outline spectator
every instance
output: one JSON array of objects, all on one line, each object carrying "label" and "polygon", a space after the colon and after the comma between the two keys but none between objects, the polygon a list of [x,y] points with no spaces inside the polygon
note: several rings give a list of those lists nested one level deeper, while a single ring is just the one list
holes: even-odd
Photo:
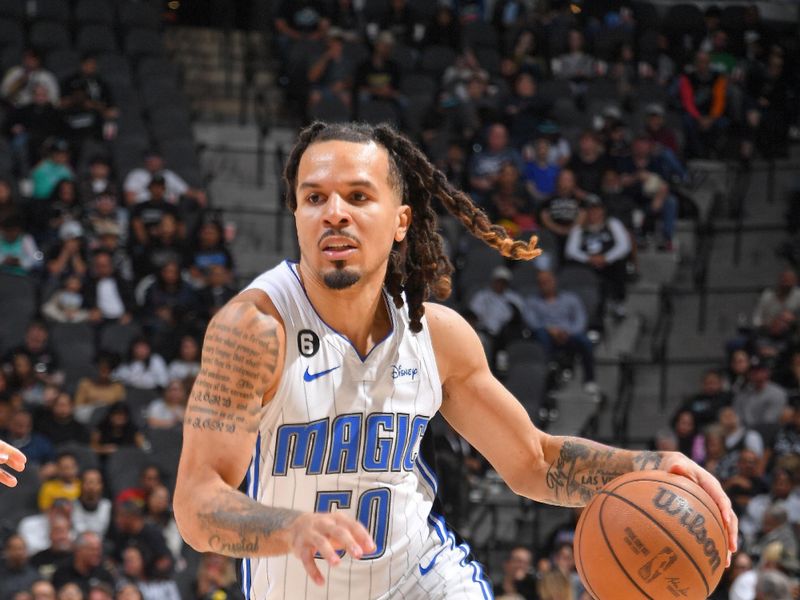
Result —
[{"label": "spectator", "polygon": [[531,72],[538,79],[544,79],[548,77],[550,71],[548,62],[544,55],[541,51],[537,44],[538,39],[537,34],[530,28],[525,28],[520,31],[512,42],[508,57],[504,62],[504,73],[526,70]]},{"label": "spectator", "polygon": [[494,123],[487,129],[486,147],[473,155],[469,167],[469,183],[472,190],[482,198],[486,198],[496,184],[503,164],[510,163],[517,167],[519,173],[523,171],[523,165],[522,160],[517,151],[509,145],[508,131],[504,125],[499,123]]},{"label": "spectator", "polygon": [[510,236],[516,238],[523,235],[529,235],[538,228],[535,216],[534,200],[525,186],[515,165],[509,162],[503,164],[497,178],[495,187],[491,194],[487,212],[494,223],[504,227]]},{"label": "spectator", "polygon": [[74,414],[74,404],[72,396],[64,391],[59,391],[51,406],[35,419],[35,429],[47,437],[53,444],[58,445],[69,443],[89,444],[89,433],[85,426],[76,420]]},{"label": "spectator", "polygon": [[498,266],[492,271],[489,285],[477,291],[469,301],[469,309],[477,320],[476,328],[489,339],[490,356],[495,357],[498,351],[504,349],[508,336],[519,327],[523,305],[523,300],[516,292],[510,289],[510,283],[513,277],[511,271],[503,266]]},{"label": "spectator", "polygon": [[62,179],[57,183],[49,200],[46,215],[46,221],[42,228],[47,239],[51,238],[65,222],[72,221],[82,223],[85,218],[85,210],[79,198],[75,181],[68,179]]},{"label": "spectator", "polygon": [[154,150],[149,150],[144,154],[143,166],[132,170],[126,177],[123,185],[126,205],[131,207],[149,200],[152,192],[149,187],[154,178],[160,179],[164,189],[164,197],[169,204],[178,204],[181,198],[185,197],[203,208],[207,203],[207,198],[204,191],[191,187],[178,175],[173,171],[165,167],[164,160],[160,153]]},{"label": "spectator", "polygon": [[138,586],[130,582],[123,582],[118,584],[115,600],[144,600],[142,593]]},{"label": "spectator", "polygon": [[168,381],[168,375],[165,361],[159,354],[153,353],[150,343],[144,337],[138,337],[131,343],[127,362],[119,366],[111,376],[124,384],[139,389],[154,389],[158,387],[165,387]]},{"label": "spectator", "polygon": [[562,542],[556,546],[552,561],[554,570],[559,571],[569,581],[571,590],[571,598],[581,598],[584,590],[576,569],[573,548],[573,544],[569,542]]},{"label": "spectator", "polygon": [[772,482],[769,490],[763,490],[749,502],[743,515],[740,515],[740,530],[748,546],[754,542],[769,507],[778,502],[782,502],[787,512],[788,521],[794,526],[800,523],[800,492],[790,472],[782,467],[776,467],[772,473]]},{"label": "spectator", "polygon": [[132,259],[121,241],[126,237],[124,232],[128,230],[114,223],[105,223],[95,229],[97,250],[101,249],[111,253],[113,263],[116,271],[122,279],[128,282],[132,282],[134,278]]},{"label": "spectator", "polygon": [[296,41],[309,39],[313,40],[322,38],[329,26],[328,14],[317,0],[295,0],[291,2],[284,2],[280,4],[274,21],[278,46],[283,59],[287,59],[292,43]]},{"label": "spectator", "polygon": [[692,157],[705,157],[716,154],[719,137],[728,124],[725,117],[728,82],[726,75],[714,73],[711,69],[711,60],[708,52],[698,51],[695,56],[693,70],[688,70],[679,77],[679,95],[684,114],[684,122],[687,144],[687,153]]},{"label": "spectator", "polygon": [[107,122],[111,122],[117,118],[119,113],[112,100],[110,89],[106,83],[97,73],[97,61],[94,55],[88,54],[81,58],[79,71],[65,80],[62,86],[61,107],[65,114],[65,120],[75,147],[80,148],[85,138],[90,137],[98,140],[104,137],[104,127]]},{"label": "spectator", "polygon": [[176,222],[180,222],[180,210],[174,205],[166,200],[166,181],[163,175],[154,175],[148,185],[149,194],[147,199],[134,205],[130,213],[131,220],[132,240],[138,244],[145,246],[157,236],[159,226],[165,214],[171,215]]},{"label": "spectator", "polygon": [[126,210],[118,206],[116,197],[109,193],[102,193],[92,200],[86,215],[86,220],[92,249],[104,247],[103,236],[111,235],[115,237],[111,250],[120,245],[124,245],[127,239],[127,232],[129,228],[128,214]]},{"label": "spectator", "polygon": [[209,599],[219,596],[226,598],[236,598],[238,593],[235,568],[232,558],[212,553],[206,553],[201,556],[192,591],[195,598]]},{"label": "spectator", "polygon": [[797,588],[797,582],[781,572],[777,571],[766,571],[759,574],[755,588],[756,595],[754,600],[790,600],[795,597]]},{"label": "spectator", "polygon": [[800,314],[800,289],[797,284],[797,274],[790,268],[784,268],[780,274],[777,284],[774,288],[766,288],[761,294],[753,313],[752,320],[753,326],[757,328],[765,327],[775,318],[785,312],[789,312],[796,317]]},{"label": "spectator", "polygon": [[78,476],[78,464],[74,454],[67,452],[60,452],[56,459],[56,470],[54,478],[44,482],[40,488],[38,496],[38,506],[40,511],[47,511],[56,499],[64,499],[73,501],[80,496],[80,480]]},{"label": "spectator", "polygon": [[765,456],[764,442],[762,436],[757,430],[745,428],[742,424],[738,414],[732,406],[723,406],[719,412],[719,422],[725,436],[725,447],[727,452],[732,453],[736,453],[746,450],[751,451],[757,457],[759,474],[763,472],[763,460]]},{"label": "spectator", "polygon": [[744,426],[752,428],[762,425],[770,425],[777,426],[787,404],[787,396],[785,390],[770,381],[770,368],[764,360],[757,356],[752,356],[748,376],[748,385],[742,390],[734,395],[733,406],[740,417]]},{"label": "spectator", "polygon": [[132,322],[135,305],[134,295],[129,283],[119,276],[115,269],[112,254],[103,248],[93,251],[91,262],[91,268],[83,290],[86,305],[89,309],[90,318],[95,323],[101,325],[116,322],[126,325]]},{"label": "spectator", "polygon": [[600,191],[603,175],[608,169],[613,168],[613,163],[604,153],[603,145],[598,135],[590,130],[586,130],[581,135],[578,142],[578,151],[571,158],[567,167],[573,171],[577,185],[576,193],[578,198],[582,200],[590,193],[596,194]]},{"label": "spectator", "polygon": [[700,433],[694,418],[693,414],[689,411],[684,410],[677,413],[674,418],[672,423],[672,427],[678,442],[678,451],[691,458],[697,461],[702,460],[703,456],[703,448],[704,438]]},{"label": "spectator", "polygon": [[87,600],[114,600],[114,587],[102,581],[93,581],[88,592]]},{"label": "spectator", "polygon": [[17,531],[24,541],[26,547],[31,555],[35,554],[49,547],[50,543],[50,532],[52,524],[59,519],[64,519],[71,523],[72,507],[72,502],[65,499],[56,499],[45,513],[39,513],[25,517],[20,522]]},{"label": "spectator", "polygon": [[697,425],[700,430],[717,419],[717,415],[722,408],[730,405],[732,401],[732,394],[724,389],[723,379],[719,371],[715,369],[709,369],[703,373],[701,391],[687,398],[680,406],[679,411],[687,410],[691,412]]},{"label": "spectator", "polygon": [[416,46],[424,39],[425,27],[413,7],[409,5],[408,0],[390,0],[388,7],[383,13],[378,23],[367,23],[367,35],[375,31],[390,32],[395,40],[408,46]]},{"label": "spectator", "polygon": [[744,513],[753,498],[767,491],[767,486],[760,474],[760,456],[746,447],[736,452],[737,460],[736,470],[733,476],[723,481],[723,488],[733,503],[734,510],[739,517]]},{"label": "spectator", "polygon": [[23,349],[18,349],[12,352],[8,364],[9,371],[8,386],[10,392],[18,395],[25,404],[38,406],[44,403],[45,384],[37,378],[37,374],[35,370],[33,360],[30,354]]},{"label": "spectator", "polygon": [[151,490],[146,499],[146,511],[145,516],[147,521],[152,524],[162,531],[167,545],[173,557],[176,562],[182,560],[182,549],[184,544],[171,510],[171,500],[170,493],[167,487],[163,485],[158,485]]},{"label": "spectator", "polygon": [[537,582],[537,591],[539,600],[574,600],[570,579],[558,570],[552,570],[541,575]]},{"label": "spectator", "polygon": [[797,558],[798,542],[788,518],[788,512],[784,501],[779,500],[772,503],[765,511],[761,524],[760,534],[751,548],[751,552],[760,556],[771,543],[780,542],[785,552]]},{"label": "spectator", "polygon": [[568,236],[574,227],[582,224],[585,215],[578,197],[574,173],[568,169],[563,169],[558,176],[556,184],[556,192],[542,205],[540,221],[544,227],[555,236],[560,255],[563,255],[565,245]]},{"label": "spectator", "polygon": [[0,217],[0,272],[15,275],[28,275],[41,266],[42,254],[39,250],[33,237],[23,229],[23,218],[16,212],[10,212]]},{"label": "spectator", "polygon": [[800,405],[800,348],[795,348],[790,352],[788,357],[781,360],[773,376],[773,381],[785,389],[789,395],[790,403],[794,406]]},{"label": "spectator", "polygon": [[124,400],[126,393],[123,384],[112,379],[112,374],[118,362],[117,357],[111,353],[102,351],[97,354],[94,361],[95,371],[94,377],[84,377],[79,380],[75,395],[76,412],[80,420],[85,423],[89,421],[92,412],[97,408],[103,406],[109,406]]},{"label": "spectator", "polygon": [[144,600],[181,600],[181,596],[176,583],[172,580],[148,580],[145,573],[145,567],[142,552],[139,547],[134,545],[124,548],[122,555],[122,574],[126,581],[136,584],[141,593]]},{"label": "spectator", "polygon": [[720,582],[708,600],[734,600],[734,597],[730,595],[733,582],[742,574],[752,569],[752,560],[746,552],[740,550],[732,555],[730,568],[725,571]]},{"label": "spectator", "polygon": [[582,110],[586,108],[586,98],[587,82],[605,72],[605,65],[590,55],[584,52],[584,37],[581,31],[573,29],[568,32],[568,52],[552,59],[551,66],[553,77],[557,79],[563,79],[569,81],[572,95],[577,107]]},{"label": "spectator", "polygon": [[669,166],[661,157],[655,155],[653,143],[647,136],[640,136],[633,140],[630,157],[626,160],[621,161],[620,167],[622,184],[644,212],[648,221],[647,228],[651,229],[655,219],[661,219],[662,225],[663,249],[671,249],[678,212],[677,199],[670,193],[669,180],[682,178],[682,173]]},{"label": "spectator", "polygon": [[48,301],[43,304],[41,308],[43,315],[50,320],[59,323],[78,323],[88,321],[90,314],[84,307],[84,297],[81,291],[83,284],[80,275],[68,273],[62,277],[61,287],[54,292]]},{"label": "spectator", "polygon": [[154,465],[146,465],[141,470],[139,476],[139,481],[137,486],[123,490],[119,493],[115,499],[115,504],[121,504],[130,501],[132,501],[142,506],[144,506],[148,497],[156,487],[164,484],[158,467]]},{"label": "spectator", "polygon": [[181,427],[183,422],[187,398],[187,392],[184,383],[180,379],[170,380],[166,387],[162,398],[158,398],[152,401],[147,410],[147,424],[150,429],[171,429]]},{"label": "spectator", "polygon": [[532,154],[526,161],[524,172],[529,191],[536,201],[542,202],[555,193],[557,179],[561,169],[557,163],[551,159],[550,153],[551,145],[549,140],[545,137],[539,137],[535,139]]},{"label": "spectator", "polygon": [[748,380],[748,374],[750,366],[750,356],[746,350],[740,349],[731,353],[728,368],[725,375],[726,379],[725,383],[728,390],[734,395],[742,390],[747,386]]},{"label": "spectator", "polygon": [[64,139],[56,139],[46,145],[43,158],[32,170],[30,174],[33,183],[32,196],[33,200],[42,200],[50,198],[58,183],[63,179],[74,179],[74,172],[70,163],[70,150],[69,145]]},{"label": "spectator", "polygon": [[68,583],[58,588],[57,596],[57,600],[85,600],[84,593],[78,585],[74,583]]},{"label": "spectator", "polygon": [[511,134],[514,146],[520,147],[536,136],[537,126],[545,118],[552,107],[552,102],[538,94],[537,81],[529,71],[520,71],[515,78],[512,92],[503,103],[503,112],[508,130]]},{"label": "spectator", "polygon": [[121,562],[124,549],[130,546],[134,545],[140,549],[145,563],[145,573],[148,578],[159,578],[168,577],[172,571],[174,561],[165,541],[163,534],[157,526],[145,521],[144,513],[141,505],[132,501],[128,501],[115,504],[114,527],[109,533],[108,541],[112,549],[111,555],[117,562]]},{"label": "spectator", "polygon": [[536,338],[550,355],[559,349],[580,354],[583,371],[584,386],[587,393],[595,394],[599,391],[595,380],[593,346],[586,334],[587,316],[582,302],[574,293],[559,290],[556,278],[552,272],[542,270],[536,276],[540,295],[528,297],[525,302],[524,316],[526,325],[532,330]]},{"label": "spectator", "polygon": [[6,441],[19,450],[27,457],[28,466],[42,466],[53,461],[55,455],[53,446],[47,438],[40,434],[33,431],[31,413],[25,409],[19,409],[10,417]]},{"label": "spectator", "polygon": [[[146,290],[141,312],[141,318],[143,325],[155,334],[167,335],[179,325],[186,327],[192,324],[199,314],[200,307],[197,295],[189,283],[182,278],[177,260],[168,260],[159,270],[153,284]],[[173,338],[170,342],[175,343]]]},{"label": "spectator", "polygon": [[602,200],[593,194],[586,197],[586,217],[583,223],[572,228],[566,243],[566,258],[588,266],[597,272],[601,280],[602,306],[609,305],[614,316],[622,318],[625,314],[623,303],[626,295],[626,283],[627,277],[626,262],[631,250],[630,239],[622,223],[614,217],[607,217]]},{"label": "spectator", "polygon": [[331,28],[339,28],[343,33],[344,38],[348,41],[359,41],[364,28],[363,15],[363,7],[355,8],[352,0],[336,0],[330,8],[329,17]]},{"label": "spectator", "polygon": [[[471,51],[466,51],[457,58],[456,66],[448,68],[444,73],[442,86],[445,91],[442,95],[440,107],[443,111],[443,116],[434,111],[429,116],[436,121],[430,126],[442,129],[441,120],[445,120],[444,131],[454,138],[466,140],[471,140],[478,136],[485,123],[493,118],[498,109],[499,96],[497,87],[490,84],[489,74],[481,68]],[[462,68],[458,68],[458,60],[467,62]]]},{"label": "spectator", "polygon": [[142,448],[144,444],[144,437],[132,420],[130,409],[124,402],[119,402],[109,407],[108,412],[91,434],[91,447],[99,455],[104,458],[114,453],[121,447],[135,447]]},{"label": "spectator", "polygon": [[770,457],[774,460],[779,460],[785,456],[796,455],[800,455],[800,410],[794,408],[792,412],[792,417],[784,422],[776,435],[771,448]]},{"label": "spectator", "polygon": [[14,161],[16,174],[20,177],[27,177],[31,166],[38,163],[43,158],[41,154],[47,139],[62,135],[64,126],[62,115],[52,103],[47,89],[44,85],[38,84],[33,89],[31,102],[12,110],[6,118],[5,130],[10,139],[10,147]]},{"label": "spectator", "polygon": [[51,520],[49,533],[50,545],[46,548],[31,556],[30,565],[37,570],[40,576],[50,579],[58,566],[63,562],[71,558],[72,553],[71,525],[68,519],[62,517],[58,517]]},{"label": "spectator", "polygon": [[39,577],[38,573],[28,562],[28,551],[24,541],[20,535],[12,534],[5,540],[2,564],[0,562],[0,598],[10,598],[16,593],[29,588]]},{"label": "spectator", "polygon": [[192,277],[195,281],[202,282],[208,268],[214,265],[220,265],[232,271],[234,266],[233,259],[225,243],[222,225],[216,221],[206,221],[199,227],[187,262]]},{"label": "spectator", "polygon": [[81,494],[74,503],[72,517],[75,533],[80,534],[88,531],[96,533],[100,537],[105,536],[110,524],[112,509],[111,501],[103,496],[104,490],[103,476],[100,470],[95,468],[88,468],[81,473]]},{"label": "spectator", "polygon": [[786,155],[787,129],[786,124],[790,119],[790,105],[792,94],[790,80],[785,71],[785,59],[781,54],[773,50],[767,59],[766,68],[755,68],[750,71],[746,80],[745,115],[746,133],[742,149],[742,157],[748,159],[756,146],[766,158]]},{"label": "spectator", "polygon": [[425,34],[422,45],[423,47],[436,46],[446,46],[457,52],[461,49],[461,31],[460,26],[453,8],[449,5],[438,3],[431,19],[425,29]]},{"label": "spectator", "polygon": [[6,72],[0,85],[0,95],[6,101],[16,107],[28,105],[33,101],[34,91],[37,86],[43,86],[47,93],[49,102],[55,106],[59,101],[59,88],[57,80],[51,72],[43,68],[40,53],[30,48],[24,51],[21,65],[12,67]]},{"label": "spectator", "polygon": [[109,194],[116,198],[118,194],[117,186],[111,174],[111,165],[109,159],[102,154],[97,154],[91,157],[88,167],[88,171],[81,175],[79,179],[79,196],[83,204],[87,205],[98,196],[104,194]]},{"label": "spectator", "polygon": [[103,556],[103,549],[101,539],[96,533],[88,531],[78,535],[74,545],[74,554],[72,560],[58,568],[53,575],[52,580],[53,585],[59,589],[66,584],[73,583],[77,585],[85,595],[88,595],[91,587],[96,581],[101,581],[113,587],[114,579],[111,573],[102,566]]},{"label": "spectator", "polygon": [[705,469],[712,473],[722,482],[733,475],[735,467],[735,456],[726,452],[724,441],[725,441],[725,434],[721,427],[717,424],[713,424],[706,427],[703,433],[705,442],[704,455],[702,463]]},{"label": "spectator", "polygon": [[170,262],[182,263],[186,260],[187,250],[184,240],[184,231],[183,224],[177,221],[172,214],[165,213],[150,233],[149,240],[145,246],[135,249],[134,258],[135,271],[140,278],[156,273],[165,265]]},{"label": "spectator", "polygon": [[358,95],[359,102],[361,103],[371,100],[377,100],[389,102],[400,112],[405,104],[400,92],[400,68],[391,57],[395,41],[391,32],[383,31],[376,37],[370,57],[356,69],[354,87]]},{"label": "spectator", "polygon": [[222,265],[213,265],[209,267],[204,280],[206,285],[199,291],[200,305],[206,310],[205,317],[210,320],[216,313],[223,306],[239,292],[231,285],[233,277],[231,272]]},{"label": "spectator", "polygon": [[665,116],[665,109],[663,105],[658,103],[650,103],[645,108],[645,119],[644,132],[654,144],[659,145],[663,149],[667,149],[672,152],[676,158],[681,155],[677,135],[670,127],[666,125]]},{"label": "spectator", "polygon": [[52,279],[73,275],[83,278],[86,274],[88,269],[87,265],[88,253],[85,242],[83,228],[78,221],[69,220],[64,222],[59,229],[59,238],[60,242],[51,247],[46,259],[47,272]]},{"label": "spectator", "polygon": [[517,546],[512,548],[503,564],[503,580],[494,586],[494,595],[499,597],[505,594],[512,595],[516,594],[525,600],[538,600],[536,589],[536,578],[533,566],[533,554],[529,549],[523,546]]},{"label": "spectator", "polygon": [[349,110],[352,106],[352,98],[353,78],[355,67],[349,58],[344,53],[344,44],[343,33],[340,29],[331,27],[327,32],[326,41],[326,50],[310,64],[307,76],[308,82],[311,87],[308,100],[308,108],[310,113],[321,101],[329,101],[336,98]]},{"label": "spectator", "polygon": [[184,382],[191,380],[197,375],[200,369],[200,345],[195,337],[187,334],[181,337],[178,354],[178,356],[169,363],[168,370],[169,381],[180,380]]},{"label": "spectator", "polygon": [[32,600],[56,600],[56,594],[55,589],[49,580],[41,580],[34,582],[31,588]]}]

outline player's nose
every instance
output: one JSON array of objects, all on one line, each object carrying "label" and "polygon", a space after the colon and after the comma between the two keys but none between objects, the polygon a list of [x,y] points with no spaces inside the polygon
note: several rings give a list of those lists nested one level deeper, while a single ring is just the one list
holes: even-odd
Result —
[{"label": "player's nose", "polygon": [[348,203],[338,193],[334,192],[329,195],[325,205],[324,217],[326,224],[333,226],[339,226],[350,222],[350,214],[348,208]]}]

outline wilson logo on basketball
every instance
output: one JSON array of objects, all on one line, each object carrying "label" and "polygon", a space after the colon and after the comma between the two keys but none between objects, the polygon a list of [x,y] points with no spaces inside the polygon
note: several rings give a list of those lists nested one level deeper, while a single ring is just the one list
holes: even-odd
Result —
[{"label": "wilson logo on basketball", "polygon": [[679,522],[694,538],[702,546],[703,552],[707,557],[713,574],[721,564],[721,557],[714,540],[710,538],[704,524],[706,519],[694,510],[685,498],[659,485],[657,493],[653,499],[653,505],[658,509],[674,517],[679,517]]}]

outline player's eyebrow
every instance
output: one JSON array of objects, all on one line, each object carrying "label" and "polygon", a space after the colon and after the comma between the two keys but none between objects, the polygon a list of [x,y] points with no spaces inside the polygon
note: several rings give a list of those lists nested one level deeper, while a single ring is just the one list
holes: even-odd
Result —
[{"label": "player's eyebrow", "polygon": [[[361,179],[345,182],[345,185],[349,187],[362,187],[377,191],[377,186],[369,180]],[[322,184],[314,181],[304,181],[299,184],[298,189],[318,189],[322,187]]]}]

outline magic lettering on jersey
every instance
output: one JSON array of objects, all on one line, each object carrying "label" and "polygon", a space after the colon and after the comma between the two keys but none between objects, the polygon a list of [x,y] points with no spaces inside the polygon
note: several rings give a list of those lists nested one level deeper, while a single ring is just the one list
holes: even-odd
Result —
[{"label": "magic lettering on jersey", "polygon": [[430,417],[419,415],[412,417],[406,413],[348,413],[307,423],[283,424],[277,430],[275,436],[275,458],[272,472],[273,476],[286,476],[290,469],[304,469],[307,475],[355,473],[361,470],[369,472],[388,472],[413,471],[421,440],[424,435]]}]

